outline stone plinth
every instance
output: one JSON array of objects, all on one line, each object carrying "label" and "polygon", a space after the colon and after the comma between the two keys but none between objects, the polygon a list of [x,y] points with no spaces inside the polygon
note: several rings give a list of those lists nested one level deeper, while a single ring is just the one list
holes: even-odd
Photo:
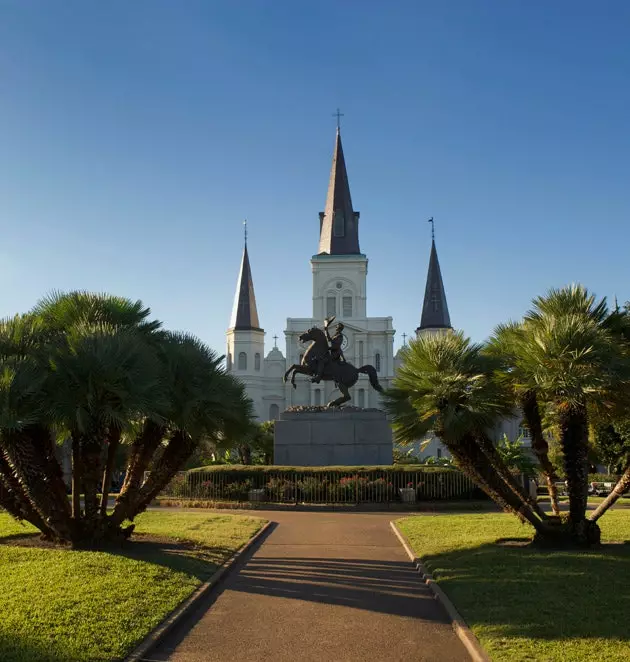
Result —
[{"label": "stone plinth", "polygon": [[352,407],[337,409],[332,409],[313,407],[295,407],[280,414],[280,419],[276,421],[274,443],[274,464],[288,466],[340,466],[391,465],[393,461],[392,431],[384,412],[374,409],[364,409]]}]

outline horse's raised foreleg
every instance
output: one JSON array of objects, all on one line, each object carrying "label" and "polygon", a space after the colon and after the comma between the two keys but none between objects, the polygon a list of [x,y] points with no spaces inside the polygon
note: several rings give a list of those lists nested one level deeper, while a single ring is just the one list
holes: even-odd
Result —
[{"label": "horse's raised foreleg", "polygon": [[290,373],[291,375],[291,383],[294,389],[296,387],[295,378],[296,374],[300,374],[309,375],[310,371],[304,366],[300,364],[293,364],[286,372],[284,376],[284,380],[285,384]]}]

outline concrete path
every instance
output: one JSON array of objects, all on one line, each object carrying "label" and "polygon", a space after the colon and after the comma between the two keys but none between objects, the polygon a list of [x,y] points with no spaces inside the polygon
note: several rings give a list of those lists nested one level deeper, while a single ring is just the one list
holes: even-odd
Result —
[{"label": "concrete path", "polygon": [[203,662],[319,661],[352,662],[404,661],[461,662],[471,659],[455,634],[445,613],[419,578],[389,526],[396,513],[375,513],[252,511],[252,515],[263,517],[276,523],[263,541],[241,559],[228,576],[186,622],[174,630],[157,649],[148,654],[146,661]]}]

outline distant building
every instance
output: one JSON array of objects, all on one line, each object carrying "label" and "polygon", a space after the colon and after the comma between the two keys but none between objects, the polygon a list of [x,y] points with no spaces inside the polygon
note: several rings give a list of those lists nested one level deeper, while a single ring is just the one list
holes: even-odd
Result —
[{"label": "distant building", "polygon": [[[288,367],[299,363],[308,345],[300,345],[299,336],[312,326],[322,326],[324,319],[332,314],[345,325],[344,357],[357,366],[371,364],[377,369],[379,381],[386,388],[390,386],[398,366],[398,356],[394,354],[394,330],[392,317],[369,317],[367,313],[367,287],[368,257],[360,251],[359,232],[360,213],[354,210],[340,133],[337,129],[329,183],[324,211],[319,214],[319,247],[310,260],[312,275],[312,318],[287,318],[284,354],[275,343],[265,355],[265,333],[259,319],[247,241],[243,250],[232,315],[227,333],[227,369],[243,381],[260,420],[274,420],[286,408],[292,405],[324,405],[333,398],[334,383],[329,382],[313,383],[298,374],[296,390],[282,380]],[[425,290],[417,336],[448,332],[452,329],[445,291],[435,242],[432,238]],[[353,399],[350,404],[361,407],[380,407],[380,394],[369,387],[367,375],[361,375],[357,384],[351,391]],[[446,448],[435,438],[421,451],[417,448],[418,456],[451,457]],[[516,439],[520,419],[513,419],[496,431],[496,438],[502,438],[503,427],[511,439]]]}]

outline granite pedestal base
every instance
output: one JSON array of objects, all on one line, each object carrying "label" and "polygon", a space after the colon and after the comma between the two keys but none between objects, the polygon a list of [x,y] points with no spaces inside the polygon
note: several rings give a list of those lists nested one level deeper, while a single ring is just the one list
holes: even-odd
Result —
[{"label": "granite pedestal base", "polygon": [[393,463],[392,431],[384,412],[372,409],[346,408],[337,409],[315,408],[303,408],[297,411],[286,410],[275,423],[274,452],[274,464],[286,466],[344,466],[389,465]]}]

